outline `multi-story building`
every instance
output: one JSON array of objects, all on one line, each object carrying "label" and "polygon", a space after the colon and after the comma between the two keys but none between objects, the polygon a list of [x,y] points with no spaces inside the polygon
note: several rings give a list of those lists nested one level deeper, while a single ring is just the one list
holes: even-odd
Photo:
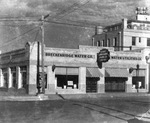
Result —
[{"label": "multi-story building", "polygon": [[136,10],[136,19],[134,20],[123,19],[122,22],[112,25],[106,27],[102,30],[97,27],[95,33],[95,34],[93,37],[93,46],[111,47],[114,47],[116,51],[125,50],[130,50],[142,48],[149,47],[150,45],[150,16],[147,12],[147,8],[142,8],[138,7]]}]

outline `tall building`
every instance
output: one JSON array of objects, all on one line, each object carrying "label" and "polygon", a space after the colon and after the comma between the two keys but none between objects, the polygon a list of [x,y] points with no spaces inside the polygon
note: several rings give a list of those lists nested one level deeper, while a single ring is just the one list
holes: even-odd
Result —
[{"label": "tall building", "polygon": [[133,50],[136,49],[148,47],[150,46],[150,16],[147,11],[147,8],[145,7],[140,7],[136,8],[136,19],[134,20],[129,20],[125,18],[121,20],[123,21],[106,27],[102,30],[97,27],[95,33],[95,34],[93,37],[93,46],[111,47],[114,47],[115,51]]}]

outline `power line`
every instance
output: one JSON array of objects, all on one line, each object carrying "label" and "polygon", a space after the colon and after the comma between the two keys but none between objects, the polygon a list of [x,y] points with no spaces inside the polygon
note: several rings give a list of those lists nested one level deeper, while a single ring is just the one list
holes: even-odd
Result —
[{"label": "power line", "polygon": [[72,9],[74,7],[78,5],[78,2],[77,2],[73,4],[66,9],[65,9],[61,11],[57,14],[53,16],[52,15],[52,19],[56,18],[60,15],[64,14],[68,11]]},{"label": "power line", "polygon": [[72,26],[84,28],[90,28],[94,29],[95,27],[90,25],[88,26],[76,24],[68,23],[61,22],[51,21],[44,21],[52,24],[56,24],[65,25]]},{"label": "power line", "polygon": [[38,36],[40,31],[40,29],[39,29],[36,34],[34,41],[34,43],[32,47],[31,51],[32,53],[33,48]]},{"label": "power line", "polygon": [[20,37],[21,37],[26,34],[32,31],[37,28],[39,27],[35,27],[31,29],[16,37],[10,40],[9,40],[5,42],[7,43],[3,44],[4,45],[0,47],[0,48],[3,47],[3,46],[9,44],[10,42]]},{"label": "power line", "polygon": [[80,8],[84,6],[91,1],[89,0],[87,1],[83,4],[79,6],[76,8],[72,9],[69,13],[64,13],[66,14],[62,16],[55,19],[60,19],[75,11]]}]

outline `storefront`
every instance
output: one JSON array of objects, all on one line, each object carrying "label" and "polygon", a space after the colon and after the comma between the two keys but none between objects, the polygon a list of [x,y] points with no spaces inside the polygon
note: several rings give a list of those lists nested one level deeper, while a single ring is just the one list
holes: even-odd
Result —
[{"label": "storefront", "polygon": [[[100,69],[97,64],[97,54],[102,48],[98,47],[88,46],[79,46],[79,49],[67,49],[44,47],[44,55],[45,53],[44,60],[45,90],[45,94],[54,94],[58,93],[63,94],[69,94],[98,93],[113,92],[136,93],[149,92],[149,68],[147,63],[146,65],[145,57],[150,51],[149,49],[145,49],[140,52],[126,52],[120,51],[116,52],[113,48],[107,48],[110,52],[110,60],[107,62],[102,64],[102,68]],[[38,43],[27,43],[24,49],[16,50],[18,51],[13,51],[8,53],[0,54],[1,65],[0,66],[0,91],[5,89],[7,93],[10,90],[14,90],[19,93],[20,91],[31,95],[35,95],[38,91],[38,87],[40,87],[41,81],[39,76],[41,75],[41,56],[38,50]],[[137,72],[137,63],[140,66]],[[132,72],[129,71],[130,68],[134,68]]]}]

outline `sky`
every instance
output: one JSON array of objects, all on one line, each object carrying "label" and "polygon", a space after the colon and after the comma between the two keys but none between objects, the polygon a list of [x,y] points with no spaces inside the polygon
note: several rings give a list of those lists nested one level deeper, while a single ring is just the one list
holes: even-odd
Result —
[{"label": "sky", "polygon": [[[46,21],[56,21],[62,24],[46,22],[44,27],[45,31],[45,42],[46,46],[50,47],[67,48],[78,48],[78,45],[91,45],[92,41],[91,40],[91,36],[94,35],[94,30],[93,25],[98,25],[102,27],[121,22],[121,19],[126,18],[131,19],[135,19],[135,8],[139,6],[144,7],[148,7],[150,13],[150,0],[88,0],[32,0],[0,0],[0,20],[1,18],[0,25],[0,50],[8,48],[8,50],[14,50],[18,48],[24,47],[25,43],[29,41],[32,42],[37,41],[41,41],[41,32],[39,23],[30,20],[38,20],[42,17],[40,16],[50,14]],[[27,21],[15,21],[11,19],[26,19],[30,19]],[[61,23],[69,23],[69,25],[65,24]],[[87,25],[85,26],[85,23],[90,23]],[[92,28],[88,26],[92,24]],[[83,24],[85,27],[81,27]],[[6,19],[5,21],[1,19]],[[71,26],[70,24],[75,24]],[[8,45],[11,46],[12,47],[8,47]],[[79,25],[81,26],[74,26]]]}]

